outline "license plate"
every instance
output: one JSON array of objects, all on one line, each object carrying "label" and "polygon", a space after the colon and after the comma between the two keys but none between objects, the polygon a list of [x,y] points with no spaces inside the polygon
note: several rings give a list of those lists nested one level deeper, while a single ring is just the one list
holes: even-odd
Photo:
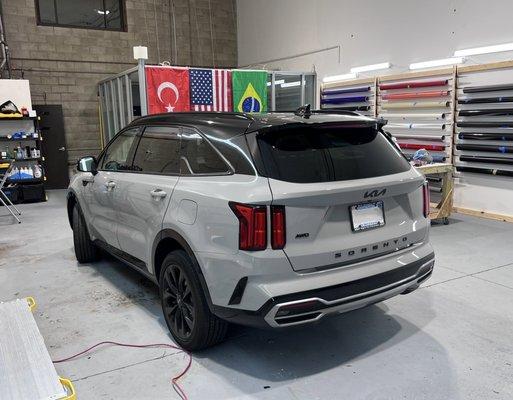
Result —
[{"label": "license plate", "polygon": [[385,225],[383,201],[376,201],[376,202],[372,202],[353,205],[350,208],[352,227],[353,231],[357,232],[364,230],[380,227]]}]

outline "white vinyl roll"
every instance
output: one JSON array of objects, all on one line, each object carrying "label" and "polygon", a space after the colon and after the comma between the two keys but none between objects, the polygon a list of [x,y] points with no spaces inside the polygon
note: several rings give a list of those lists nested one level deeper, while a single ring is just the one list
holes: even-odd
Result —
[{"label": "white vinyl roll", "polygon": [[398,109],[421,108],[446,108],[450,106],[450,101],[423,101],[401,102],[392,102],[382,101],[381,104],[381,108],[386,110],[389,109]]},{"label": "white vinyl roll", "polygon": [[446,116],[446,113],[407,113],[409,114],[401,113],[402,114],[394,113],[387,113],[379,115],[382,117],[387,118],[391,118],[400,119],[406,121],[410,119],[420,119],[441,120],[445,120]]},{"label": "white vinyl roll", "polygon": [[[445,135],[435,136],[437,135],[422,135],[416,134],[418,135],[400,134],[394,134],[395,137],[403,139],[413,139],[431,141],[444,141],[445,139]],[[386,131],[386,127],[385,125],[385,129]]]},{"label": "white vinyl roll", "polygon": [[409,129],[414,130],[412,129],[424,130],[422,129],[429,130],[445,130],[446,126],[446,124],[433,124],[425,123],[427,124],[415,123],[390,123],[386,125],[386,127],[391,128],[405,129]]}]

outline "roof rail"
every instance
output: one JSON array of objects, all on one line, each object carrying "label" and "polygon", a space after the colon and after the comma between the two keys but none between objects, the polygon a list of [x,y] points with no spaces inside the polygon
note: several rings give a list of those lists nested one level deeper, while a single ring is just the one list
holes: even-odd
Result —
[{"label": "roof rail", "polygon": [[187,116],[193,114],[203,115],[213,114],[219,116],[227,116],[225,117],[234,116],[238,116],[246,118],[246,119],[254,121],[254,119],[252,115],[248,113],[242,112],[233,112],[211,111],[181,111],[179,112],[172,112],[166,113],[168,112],[153,114],[148,114],[143,116],[139,116],[135,118],[130,122],[132,122],[147,118],[156,117],[163,117],[167,116],[170,117],[174,116],[176,117],[183,116]]}]

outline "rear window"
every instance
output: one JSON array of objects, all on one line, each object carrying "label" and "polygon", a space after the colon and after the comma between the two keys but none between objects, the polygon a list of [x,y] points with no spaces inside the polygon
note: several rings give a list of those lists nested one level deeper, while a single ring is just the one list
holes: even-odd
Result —
[{"label": "rear window", "polygon": [[297,183],[309,183],[350,180],[382,176],[408,171],[410,166],[395,146],[388,141],[383,134],[379,132],[373,127],[296,127],[292,128],[283,128],[259,134],[258,141],[268,178]]}]

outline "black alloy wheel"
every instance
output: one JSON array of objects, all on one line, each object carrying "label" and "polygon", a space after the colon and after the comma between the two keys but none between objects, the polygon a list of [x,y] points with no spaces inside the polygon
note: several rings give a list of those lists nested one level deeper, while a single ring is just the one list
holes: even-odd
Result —
[{"label": "black alloy wheel", "polygon": [[228,323],[220,319],[210,311],[207,298],[198,274],[199,268],[196,261],[182,249],[172,251],[164,258],[159,274],[159,290],[165,321],[175,342],[184,349],[190,351],[200,350],[214,345],[222,341],[226,335]]},{"label": "black alloy wheel", "polygon": [[182,270],[178,265],[172,265],[165,270],[163,286],[163,304],[164,312],[168,318],[172,325],[174,333],[183,340],[189,339],[193,331],[195,322],[195,307],[189,281]]}]

